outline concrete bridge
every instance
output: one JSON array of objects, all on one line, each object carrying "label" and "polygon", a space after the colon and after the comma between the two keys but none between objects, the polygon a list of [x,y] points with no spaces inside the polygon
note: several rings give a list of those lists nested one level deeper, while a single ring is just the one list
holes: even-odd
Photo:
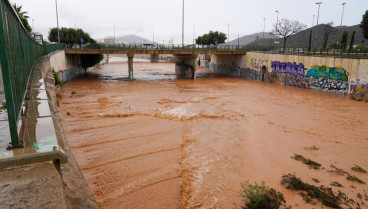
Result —
[{"label": "concrete bridge", "polygon": [[151,62],[157,62],[159,54],[173,54],[176,59],[176,63],[175,72],[178,76],[186,78],[195,79],[195,75],[197,63],[197,59],[199,54],[209,54],[216,55],[217,60],[218,64],[226,64],[230,65],[235,64],[241,65],[244,60],[246,54],[246,50],[235,46],[231,46],[224,48],[192,48],[186,47],[176,49],[174,48],[144,49],[138,48],[128,48],[104,49],[75,49],[73,48],[65,49],[65,55],[75,55],[98,54],[127,54],[128,59],[129,73],[129,77],[131,80],[134,78],[133,73],[133,59],[135,54],[151,54]]}]

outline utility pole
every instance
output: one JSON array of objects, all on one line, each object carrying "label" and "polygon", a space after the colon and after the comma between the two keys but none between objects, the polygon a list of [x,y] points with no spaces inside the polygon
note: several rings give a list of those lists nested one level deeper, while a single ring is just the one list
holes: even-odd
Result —
[{"label": "utility pole", "polygon": [[277,13],[277,19],[276,26],[276,30],[274,36],[275,34],[274,43],[274,47],[276,43],[277,32],[278,34],[277,30],[278,32],[278,23],[279,11],[278,10],[274,11]]},{"label": "utility pole", "polygon": [[182,47],[184,47],[184,0],[183,1],[183,6],[182,11],[183,9],[182,14]]},{"label": "utility pole", "polygon": [[238,47],[240,44],[240,39],[239,41],[240,37],[239,39],[239,33],[238,35]]},{"label": "utility pole", "polygon": [[340,26],[342,26],[343,19],[345,4],[346,6],[346,2],[345,2],[343,3],[342,4],[343,8],[342,13],[341,22]]},{"label": "utility pole", "polygon": [[315,15],[313,15],[312,28],[314,25],[314,23]]},{"label": "utility pole", "polygon": [[58,43],[60,44],[60,35],[59,26],[58,13],[57,0],[55,0],[56,7],[56,11],[57,23],[58,39]]}]

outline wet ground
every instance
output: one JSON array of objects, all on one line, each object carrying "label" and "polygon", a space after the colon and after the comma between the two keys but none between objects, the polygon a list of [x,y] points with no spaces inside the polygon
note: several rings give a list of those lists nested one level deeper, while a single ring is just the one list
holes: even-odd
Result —
[{"label": "wet ground", "polygon": [[[165,63],[134,63],[135,81],[128,81],[127,63],[116,63],[106,64],[89,72],[87,77],[78,79],[65,83],[60,92],[60,104],[59,111],[68,142],[95,197],[102,208],[234,208],[233,204],[241,205],[238,193],[242,181],[259,182],[265,181],[268,186],[275,188],[284,194],[288,204],[296,208],[321,208],[306,203],[296,192],[287,189],[279,183],[283,174],[294,173],[304,181],[311,184],[329,186],[335,180],[345,187],[333,189],[343,191],[351,198],[357,200],[357,193],[362,194],[367,185],[349,181],[344,177],[327,171],[332,165],[345,170],[368,183],[368,174],[363,174],[350,170],[356,164],[368,170],[367,152],[368,148],[368,104],[349,100],[345,97],[315,91],[226,77],[218,77],[201,70],[197,80],[186,80],[176,79],[174,75],[175,64]],[[297,153],[322,164],[323,169],[315,170],[290,157]],[[312,178],[318,179],[320,183],[313,182]]]}]

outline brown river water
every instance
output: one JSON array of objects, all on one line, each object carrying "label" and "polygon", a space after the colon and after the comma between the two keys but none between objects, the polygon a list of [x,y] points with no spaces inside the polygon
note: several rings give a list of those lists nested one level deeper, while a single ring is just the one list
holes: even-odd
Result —
[{"label": "brown river water", "polygon": [[[241,206],[241,200],[238,194],[241,182],[266,182],[267,186],[274,188],[283,193],[288,204],[296,208],[321,208],[320,203],[315,206],[305,203],[297,192],[286,189],[280,182],[283,174],[294,173],[304,181],[318,186],[322,184],[329,187],[331,182],[336,181],[342,184],[342,188],[332,187],[336,193],[339,189],[358,202],[357,194],[367,190],[368,186],[349,181],[345,177],[327,171],[332,164],[354,175],[368,183],[368,174],[363,174],[352,171],[351,167],[357,165],[368,170],[368,103],[352,101],[344,97],[321,92],[259,82],[236,78],[214,76],[206,70],[199,70],[198,80],[176,79],[174,74],[175,64],[167,63],[134,63],[135,81],[128,81],[128,63],[115,62],[90,70],[87,77],[76,79],[65,83],[59,92],[60,98],[59,112],[68,142],[83,173],[99,205],[103,208],[234,208],[234,204]],[[291,158],[294,154],[300,154],[323,165],[321,170],[310,169],[302,163]],[[313,182],[312,178],[318,179],[320,183]],[[314,145],[319,149],[309,149]],[[120,60],[116,57],[112,62]]]}]

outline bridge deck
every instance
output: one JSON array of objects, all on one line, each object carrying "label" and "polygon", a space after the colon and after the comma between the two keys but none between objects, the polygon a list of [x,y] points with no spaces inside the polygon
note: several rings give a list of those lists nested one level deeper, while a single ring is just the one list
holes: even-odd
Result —
[{"label": "bridge deck", "polygon": [[227,50],[219,49],[221,50],[197,49],[193,50],[189,49],[148,49],[149,50],[141,49],[65,49],[65,53],[68,54],[129,54],[127,53],[134,54],[170,54],[181,55],[202,54],[227,55],[246,55],[246,50]]}]

